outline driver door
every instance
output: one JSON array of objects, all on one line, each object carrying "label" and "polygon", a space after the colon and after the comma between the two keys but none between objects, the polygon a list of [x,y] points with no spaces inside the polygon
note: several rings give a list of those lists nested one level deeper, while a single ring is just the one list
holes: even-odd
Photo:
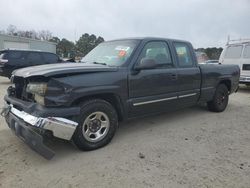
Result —
[{"label": "driver door", "polygon": [[147,43],[146,43],[140,54],[136,64],[140,64],[142,61],[142,59],[149,59],[153,60],[157,65],[157,67],[150,69],[145,69],[139,70],[134,73],[133,70],[129,76],[129,103],[130,107],[129,114],[130,117],[144,115],[164,111],[175,108],[177,101],[177,91],[178,93],[177,80],[178,80],[177,71],[172,59],[168,44],[164,41],[152,41]]}]

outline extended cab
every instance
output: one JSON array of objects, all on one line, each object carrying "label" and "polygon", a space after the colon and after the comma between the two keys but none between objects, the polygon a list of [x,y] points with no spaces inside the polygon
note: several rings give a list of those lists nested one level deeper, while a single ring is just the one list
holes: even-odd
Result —
[{"label": "extended cab", "polygon": [[67,140],[72,140],[80,150],[91,150],[99,148],[109,143],[114,135],[120,121],[195,105],[199,103],[207,103],[208,109],[215,112],[223,112],[228,104],[229,94],[237,91],[240,72],[238,65],[218,65],[210,64],[198,65],[192,45],[187,41],[157,38],[134,38],[110,41],[102,43],[95,48],[83,58],[81,63],[73,64],[51,64],[21,69],[14,72],[11,79],[14,85],[8,88],[8,93],[5,97],[6,105],[2,113],[11,129],[15,131],[17,136],[21,137],[30,147],[48,159],[55,154],[44,144],[42,135],[50,133],[56,137]]}]

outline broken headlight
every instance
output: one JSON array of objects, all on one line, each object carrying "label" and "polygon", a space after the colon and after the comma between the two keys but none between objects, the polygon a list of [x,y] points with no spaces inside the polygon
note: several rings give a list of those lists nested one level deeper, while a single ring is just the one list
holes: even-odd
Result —
[{"label": "broken headlight", "polygon": [[30,83],[27,85],[26,92],[30,93],[34,95],[34,98],[36,102],[42,105],[44,105],[44,97],[47,90],[47,83]]},{"label": "broken headlight", "polygon": [[37,94],[41,96],[44,96],[47,89],[47,83],[30,83],[27,85],[26,92],[34,94]]}]

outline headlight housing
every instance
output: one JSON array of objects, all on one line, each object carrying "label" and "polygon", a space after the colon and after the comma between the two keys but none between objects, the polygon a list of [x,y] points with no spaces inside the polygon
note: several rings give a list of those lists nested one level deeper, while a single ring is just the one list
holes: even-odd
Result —
[{"label": "headlight housing", "polygon": [[28,93],[37,94],[41,96],[44,96],[47,90],[47,83],[29,83],[27,86],[26,90]]},{"label": "headlight housing", "polygon": [[45,105],[44,98],[45,94],[47,90],[47,83],[29,83],[26,88],[26,92],[30,93],[34,95],[34,98],[36,102],[42,105]]}]

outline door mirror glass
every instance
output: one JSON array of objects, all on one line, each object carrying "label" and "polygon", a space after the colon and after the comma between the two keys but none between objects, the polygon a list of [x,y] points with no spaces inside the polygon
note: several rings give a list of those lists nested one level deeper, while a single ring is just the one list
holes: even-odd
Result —
[{"label": "door mirror glass", "polygon": [[150,58],[142,58],[140,62],[136,67],[135,69],[138,70],[149,69],[153,69],[157,67],[157,64],[155,60]]}]

